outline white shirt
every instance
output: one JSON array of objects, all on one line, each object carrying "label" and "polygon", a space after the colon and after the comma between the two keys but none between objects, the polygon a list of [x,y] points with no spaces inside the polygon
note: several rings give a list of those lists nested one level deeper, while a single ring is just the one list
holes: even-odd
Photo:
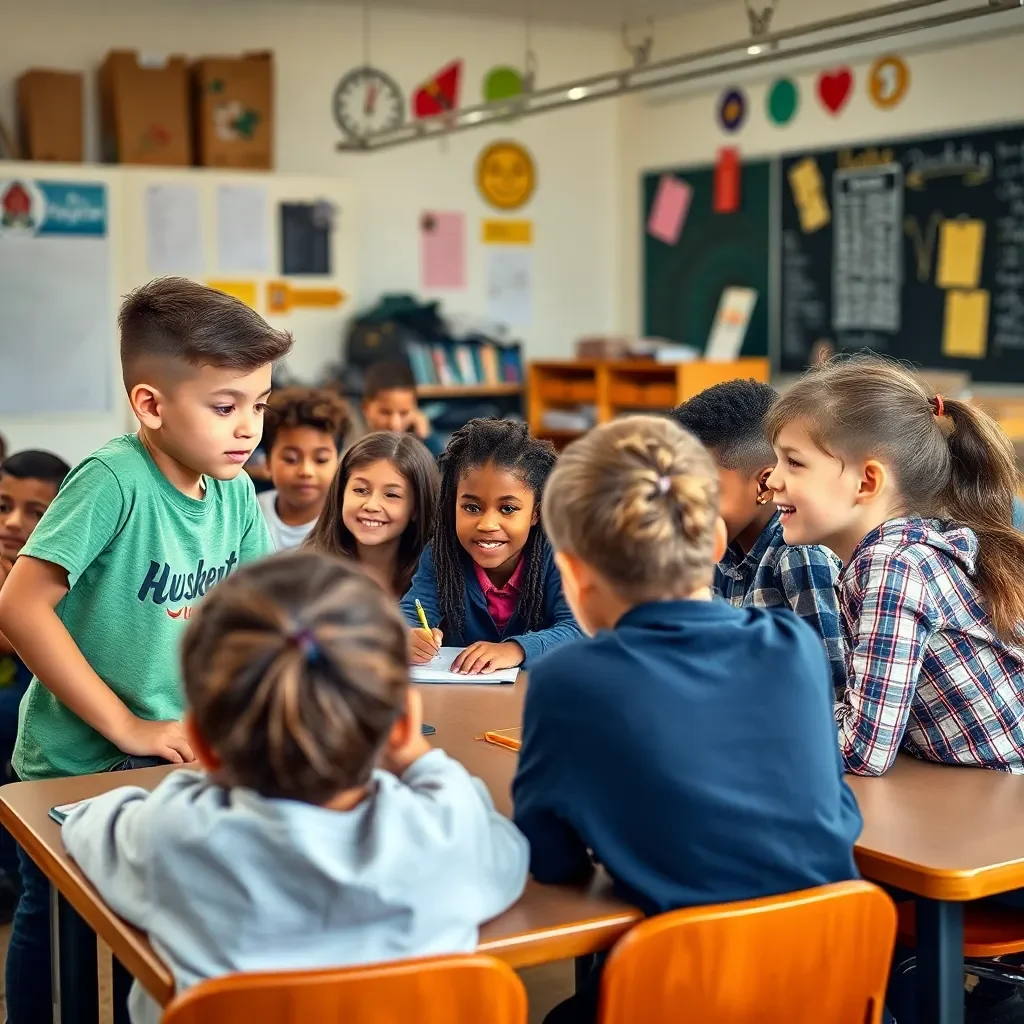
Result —
[{"label": "white shirt", "polygon": [[284,523],[279,517],[276,510],[277,491],[265,491],[256,496],[265,518],[276,551],[282,551],[299,547],[316,525],[317,519],[315,518],[307,523],[294,526]]}]

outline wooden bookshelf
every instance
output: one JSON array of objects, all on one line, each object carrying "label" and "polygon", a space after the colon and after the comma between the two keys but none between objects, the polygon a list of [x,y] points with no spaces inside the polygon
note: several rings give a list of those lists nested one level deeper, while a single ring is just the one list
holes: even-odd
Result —
[{"label": "wooden bookshelf", "polygon": [[596,412],[596,422],[600,424],[630,412],[665,412],[715,384],[739,378],[748,378],[768,382],[771,373],[767,358],[744,358],[731,362],[696,362],[668,364],[645,360],[608,361],[557,361],[531,362],[528,367],[528,420],[533,436],[551,439],[559,448],[578,435],[577,431],[547,427],[544,414],[553,409],[570,410],[580,406],[593,406]]},{"label": "wooden bookshelf", "polygon": [[433,400],[478,397],[508,397],[521,395],[524,389],[523,384],[502,384],[462,385],[417,385],[417,394],[420,399]]}]

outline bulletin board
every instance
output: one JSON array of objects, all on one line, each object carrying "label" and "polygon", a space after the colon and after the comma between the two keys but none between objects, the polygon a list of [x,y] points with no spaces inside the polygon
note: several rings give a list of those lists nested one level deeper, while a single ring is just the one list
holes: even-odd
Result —
[{"label": "bulletin board", "polygon": [[790,155],[781,161],[780,315],[781,371],[800,371],[812,361],[820,342],[843,352],[868,348],[927,367],[966,371],[978,382],[1024,382],[1024,126],[889,141],[865,147],[822,150]]},{"label": "bulletin board", "polygon": [[644,232],[643,248],[644,335],[677,341],[703,351],[711,332],[721,295],[728,286],[741,286],[756,289],[758,295],[741,351],[742,356],[765,356],[769,353],[771,216],[773,203],[772,166],[768,160],[741,163],[740,206],[735,213],[718,214],[713,211],[714,168],[709,166],[672,168],[644,174],[642,185],[642,213],[645,226],[662,176],[671,173],[693,189],[688,215],[677,242],[672,246]]}]

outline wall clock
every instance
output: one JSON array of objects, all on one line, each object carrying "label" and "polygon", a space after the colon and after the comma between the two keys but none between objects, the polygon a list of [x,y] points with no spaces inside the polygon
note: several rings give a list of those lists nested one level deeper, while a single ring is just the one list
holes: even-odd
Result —
[{"label": "wall clock", "polygon": [[333,112],[337,124],[346,135],[359,139],[369,134],[394,128],[402,124],[405,118],[405,98],[398,84],[385,72],[370,66],[361,66],[347,73],[338,83],[333,93]]}]

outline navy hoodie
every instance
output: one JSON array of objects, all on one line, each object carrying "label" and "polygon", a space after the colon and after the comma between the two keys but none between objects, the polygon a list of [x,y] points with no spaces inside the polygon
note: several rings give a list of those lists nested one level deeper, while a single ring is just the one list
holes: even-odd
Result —
[{"label": "navy hoodie", "polygon": [[832,679],[820,637],[790,610],[737,609],[719,600],[662,602],[637,606],[625,614],[613,630],[564,646],[542,659],[531,671],[524,713],[523,745],[513,789],[514,820],[530,841],[532,873],[542,884],[581,881],[591,870],[591,855],[608,870],[621,897],[649,913],[779,894],[857,877],[852,848],[862,826],[855,798],[843,779],[832,709]]}]

